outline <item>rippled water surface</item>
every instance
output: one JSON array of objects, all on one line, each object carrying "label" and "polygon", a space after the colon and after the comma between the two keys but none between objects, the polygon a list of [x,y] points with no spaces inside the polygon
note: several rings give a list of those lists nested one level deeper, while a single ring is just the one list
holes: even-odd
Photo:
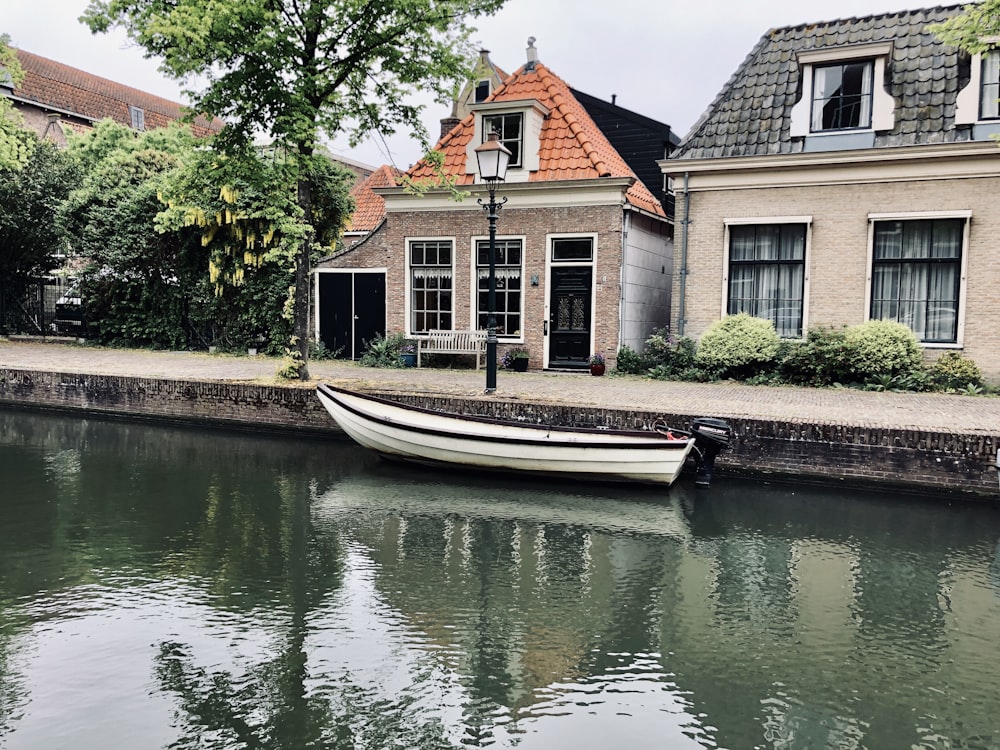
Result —
[{"label": "rippled water surface", "polygon": [[984,505],[933,498],[752,482],[719,475],[706,493],[683,478],[671,491],[558,485],[408,469],[384,463],[348,443],[253,437],[0,411],[0,748],[7,750],[138,748],[584,748],[941,748],[1000,748],[1000,510]]}]

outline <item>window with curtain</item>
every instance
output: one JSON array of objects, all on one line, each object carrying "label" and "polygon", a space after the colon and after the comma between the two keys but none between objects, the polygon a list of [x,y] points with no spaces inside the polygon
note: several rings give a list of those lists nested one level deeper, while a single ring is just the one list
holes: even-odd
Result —
[{"label": "window with curtain", "polygon": [[1000,118],[1000,74],[1000,50],[994,50],[982,55],[980,119],[995,119]]},{"label": "window with curtain", "polygon": [[805,224],[789,223],[785,224],[735,225],[729,226],[729,278],[727,310],[729,314],[745,313],[772,321],[780,337],[798,338],[802,337],[806,228]]},{"label": "window with curtain", "polygon": [[424,333],[432,329],[452,330],[453,324],[453,246],[451,240],[422,240],[409,242],[411,311],[410,332],[415,334]]},{"label": "window with curtain", "polygon": [[907,220],[876,221],[874,225],[871,313],[872,319],[893,320],[908,325],[923,343],[953,343],[957,341],[958,306],[965,219]]},{"label": "window with curtain", "polygon": [[811,132],[867,128],[871,127],[873,77],[873,62],[868,60],[825,66],[817,66],[814,70]]},{"label": "window with curtain", "polygon": [[[522,260],[523,255],[521,240],[510,239],[495,241],[495,293],[497,337],[513,337],[520,336],[521,324],[522,281],[523,277]],[[483,330],[487,329],[488,316],[489,244],[488,240],[478,240],[477,245],[477,312],[478,328]]]}]

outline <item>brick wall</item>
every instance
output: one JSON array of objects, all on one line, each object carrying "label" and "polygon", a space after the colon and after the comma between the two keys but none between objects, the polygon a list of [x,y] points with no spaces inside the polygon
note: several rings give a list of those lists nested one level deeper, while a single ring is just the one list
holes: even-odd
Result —
[{"label": "brick wall", "polygon": [[[868,214],[971,210],[964,311],[964,355],[974,359],[990,382],[1000,382],[1000,299],[1000,265],[997,261],[1000,214],[996,209],[996,196],[1000,194],[1000,178],[979,178],[796,187],[691,192],[685,334],[697,338],[720,316],[725,295],[722,272],[725,249],[724,218],[781,216],[813,216],[811,243],[807,264],[807,327],[853,325],[864,321],[868,264]],[[678,258],[673,281],[672,329],[677,330],[679,313],[680,263]],[[942,349],[927,349],[929,359],[939,355]]]},{"label": "brick wall", "polygon": [[[622,210],[620,206],[580,206],[556,208],[521,209],[505,206],[498,214],[497,237],[525,237],[523,286],[524,302],[524,344],[530,351],[530,368],[543,368],[545,310],[546,306],[546,267],[547,239],[550,235],[596,233],[597,241],[594,280],[596,295],[593,313],[594,349],[613,355],[619,347],[622,247]],[[455,250],[454,267],[455,329],[475,327],[472,290],[474,281],[470,257],[473,237],[484,239],[489,235],[485,212],[465,210],[448,211],[392,212],[382,227],[363,245],[332,260],[323,262],[322,267],[345,268],[387,267],[387,331],[403,331],[407,329],[405,317],[405,258],[406,238],[453,238]],[[538,276],[538,287],[531,284],[532,276]]]},{"label": "brick wall", "polygon": [[[1000,435],[975,435],[821,425],[730,418],[735,437],[733,447],[719,457],[717,467],[744,472],[786,475],[961,492],[994,499],[999,495],[995,464]],[[54,373],[0,368],[0,406],[24,406],[87,412],[117,417],[212,424],[241,429],[289,431],[307,434],[338,434],[339,430],[319,402],[312,386],[295,384],[274,385]],[[680,415],[481,398],[431,397],[421,394],[387,394],[391,398],[443,411],[509,417],[549,424],[603,426],[646,430],[659,417],[680,428],[688,427],[689,418]]]}]

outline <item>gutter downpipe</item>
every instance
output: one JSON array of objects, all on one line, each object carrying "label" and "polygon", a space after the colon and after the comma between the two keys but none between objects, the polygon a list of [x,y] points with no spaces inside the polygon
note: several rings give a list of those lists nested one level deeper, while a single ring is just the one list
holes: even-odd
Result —
[{"label": "gutter downpipe", "polygon": [[683,181],[684,205],[684,217],[682,221],[682,247],[681,266],[679,270],[680,279],[679,290],[679,311],[677,336],[681,338],[684,334],[686,315],[686,277],[688,273],[687,263],[688,249],[688,235],[690,196],[688,185],[689,181],[689,173],[685,171]]}]

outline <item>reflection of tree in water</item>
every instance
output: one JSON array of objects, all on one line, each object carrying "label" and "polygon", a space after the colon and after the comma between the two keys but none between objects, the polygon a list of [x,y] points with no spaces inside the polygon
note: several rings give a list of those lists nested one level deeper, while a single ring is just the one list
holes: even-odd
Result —
[{"label": "reflection of tree in water", "polygon": [[393,747],[427,750],[454,749],[440,720],[421,717],[424,709],[415,706],[412,695],[393,700],[376,697],[374,690],[362,688],[345,676],[340,682],[308,696],[305,685],[306,671],[301,635],[291,631],[286,650],[280,656],[251,670],[246,676],[236,679],[225,671],[210,672],[193,664],[193,659],[179,643],[162,643],[155,671],[162,688],[179,697],[178,717],[183,735],[171,748],[256,748],[303,750],[311,748],[378,749]]},{"label": "reflection of tree in water", "polygon": [[[13,722],[25,701],[22,683],[24,679],[15,671],[14,662],[14,655],[11,651],[11,644],[13,640],[14,630],[13,624],[0,618],[0,741],[6,735],[13,731]],[[0,613],[10,612],[10,602],[0,600]]]},{"label": "reflection of tree in water", "polygon": [[[297,750],[309,748],[384,748],[392,746],[433,749],[452,748],[439,721],[420,718],[412,696],[391,701],[378,698],[373,690],[358,686],[347,677],[310,693],[305,640],[309,632],[308,615],[331,593],[343,584],[343,553],[335,536],[319,540],[309,516],[310,494],[307,480],[285,477],[273,482],[278,501],[268,502],[272,492],[259,486],[254,494],[216,488],[210,499],[194,563],[219,588],[223,605],[243,608],[247,597],[226,595],[245,591],[244,582],[259,576],[267,576],[250,605],[268,608],[272,625],[278,620],[274,612],[287,612],[279,654],[238,676],[224,670],[210,671],[198,665],[188,646],[174,641],[162,642],[156,661],[156,675],[163,690],[178,696],[177,719],[182,737],[172,745],[177,748],[260,748]],[[269,604],[260,597],[274,597]]]}]

